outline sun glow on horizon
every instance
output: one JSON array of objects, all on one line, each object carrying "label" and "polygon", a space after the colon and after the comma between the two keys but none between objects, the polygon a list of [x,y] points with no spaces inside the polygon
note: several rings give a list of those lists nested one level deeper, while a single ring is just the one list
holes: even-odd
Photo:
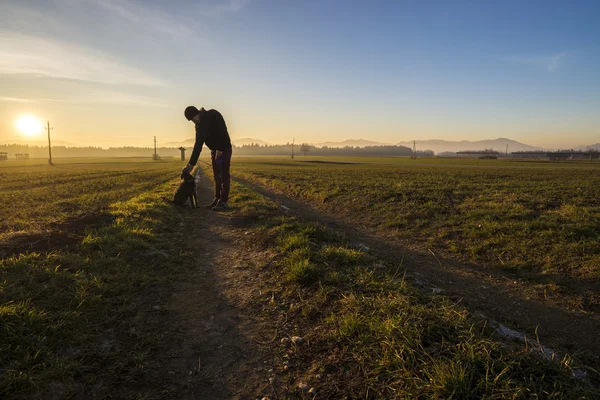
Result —
[{"label": "sun glow on horizon", "polygon": [[42,131],[42,124],[40,120],[34,116],[30,115],[22,115],[16,120],[15,124],[21,134],[28,137],[33,137],[39,135]]}]

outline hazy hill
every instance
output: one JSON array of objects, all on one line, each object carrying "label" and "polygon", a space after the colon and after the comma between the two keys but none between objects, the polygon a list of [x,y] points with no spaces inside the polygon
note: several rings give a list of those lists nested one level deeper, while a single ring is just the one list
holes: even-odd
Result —
[{"label": "hazy hill", "polygon": [[600,143],[595,143],[597,144],[579,146],[574,148],[576,150],[588,151],[591,150],[599,150],[600,152]]},{"label": "hazy hill", "polygon": [[232,143],[236,146],[240,146],[253,144],[257,144],[263,146],[268,144],[270,144],[260,139],[248,138],[242,138],[238,139],[232,139]]},{"label": "hazy hill", "polygon": [[[518,142],[514,140],[502,138],[492,140],[470,141],[457,141],[435,140],[417,140],[416,143],[417,150],[432,150],[436,153],[447,152],[452,152],[474,150],[480,150],[491,149],[502,152],[506,151],[506,146],[508,143],[508,152],[523,151],[528,151],[543,150],[542,148],[532,146]],[[412,147],[414,141],[407,141],[405,142],[400,142],[397,144],[413,148]]]},{"label": "hazy hill", "polygon": [[385,143],[374,141],[362,139],[348,139],[343,141],[337,142],[330,142],[332,141],[327,142],[317,143],[313,144],[313,146],[318,147],[332,147],[336,148],[349,146],[354,147],[378,146],[389,145],[389,143]]},{"label": "hazy hill", "polygon": [[164,143],[164,146],[167,147],[182,147],[180,146],[189,147],[193,147],[195,142],[195,140],[193,137],[192,139],[188,139],[181,142],[170,142]]}]

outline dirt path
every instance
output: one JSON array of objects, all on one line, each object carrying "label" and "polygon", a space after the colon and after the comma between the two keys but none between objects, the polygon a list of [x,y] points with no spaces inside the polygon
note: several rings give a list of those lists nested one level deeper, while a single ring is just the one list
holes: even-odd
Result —
[{"label": "dirt path", "polygon": [[329,215],[279,193],[274,192],[264,187],[240,178],[235,180],[288,208],[289,212],[307,220],[317,221],[343,234],[350,243],[360,243],[370,248],[371,252],[387,262],[397,265],[401,264],[407,271],[407,276],[417,284],[431,290],[436,287],[444,294],[466,305],[473,314],[500,322],[535,339],[537,333],[541,342],[555,351],[566,351],[570,353],[585,351],[583,357],[587,363],[597,367],[600,363],[600,318],[594,315],[566,310],[551,299],[540,300],[533,297],[531,288],[503,271],[478,267],[444,259],[432,253],[422,253],[408,248],[390,238],[385,237],[342,217]]},{"label": "dirt path", "polygon": [[[252,316],[252,309],[246,306],[254,290],[254,281],[258,278],[255,272],[243,267],[247,257],[251,257],[245,250],[239,237],[244,232],[236,228],[229,213],[216,213],[210,210],[183,209],[181,228],[185,240],[194,244],[194,253],[189,256],[194,258],[196,267],[175,286],[171,297],[164,306],[169,324],[173,324],[184,342],[179,346],[168,350],[158,357],[169,361],[164,367],[165,373],[173,376],[173,387],[165,388],[167,398],[200,399],[253,399],[271,395],[272,389],[269,384],[268,373],[272,357],[267,347],[258,343],[273,334],[265,324],[277,323],[277,321],[261,321]],[[212,202],[212,192],[207,181],[203,186],[199,199],[200,205]]]}]

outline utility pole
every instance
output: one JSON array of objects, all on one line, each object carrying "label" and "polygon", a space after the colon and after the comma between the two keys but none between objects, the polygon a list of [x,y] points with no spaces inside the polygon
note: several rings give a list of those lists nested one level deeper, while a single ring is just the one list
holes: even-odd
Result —
[{"label": "utility pole", "polygon": [[157,150],[157,143],[156,136],[154,136],[154,154],[153,159],[156,160],[158,159]]},{"label": "utility pole", "polygon": [[507,160],[508,156],[508,142],[506,145],[506,150],[505,157]]},{"label": "utility pole", "polygon": [[293,138],[292,147],[292,153],[291,158],[294,159],[294,148],[295,138]]},{"label": "utility pole", "polygon": [[416,145],[416,141],[413,141],[413,153],[411,159],[415,159],[417,158]]},{"label": "utility pole", "polygon": [[54,128],[52,127],[51,129],[50,124],[48,119],[47,124],[48,137],[49,149],[49,165],[51,166],[53,165],[51,149],[51,142],[50,131]]}]

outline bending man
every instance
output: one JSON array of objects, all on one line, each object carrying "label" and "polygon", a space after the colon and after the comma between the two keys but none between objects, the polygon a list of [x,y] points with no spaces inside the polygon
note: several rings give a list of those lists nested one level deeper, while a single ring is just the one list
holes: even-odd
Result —
[{"label": "bending man", "polygon": [[184,169],[190,172],[196,164],[204,144],[211,150],[211,158],[215,184],[215,192],[214,201],[205,207],[210,208],[216,211],[227,209],[230,187],[230,165],[232,153],[232,145],[224,119],[220,113],[216,110],[206,110],[203,108],[198,109],[194,106],[190,106],[185,109],[184,114],[188,121],[194,122],[196,135],[194,147],[189,162]]}]

